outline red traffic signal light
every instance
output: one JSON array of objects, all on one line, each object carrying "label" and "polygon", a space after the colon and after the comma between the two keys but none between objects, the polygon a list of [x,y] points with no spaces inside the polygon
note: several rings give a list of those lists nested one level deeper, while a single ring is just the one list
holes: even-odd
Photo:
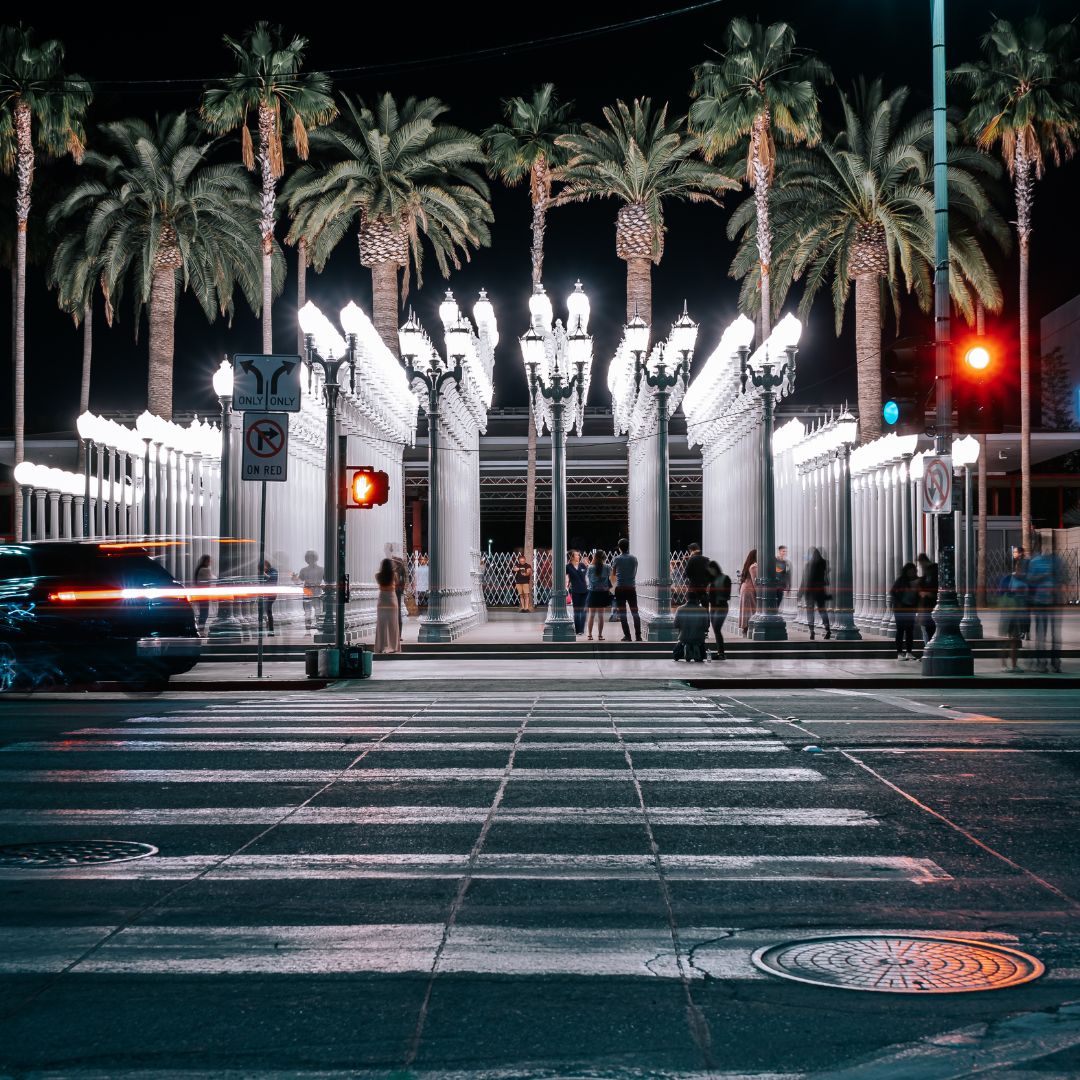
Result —
[{"label": "red traffic signal light", "polygon": [[981,372],[990,367],[991,357],[989,350],[983,345],[976,344],[967,348],[964,354],[964,362],[971,371]]},{"label": "red traffic signal light", "polygon": [[387,473],[369,466],[349,467],[346,474],[346,488],[344,504],[347,509],[356,508],[366,509],[385,504],[389,498],[389,478]]},{"label": "red traffic signal light", "polygon": [[956,411],[957,427],[961,433],[990,433],[1003,431],[1004,401],[1010,391],[999,364],[1001,349],[999,343],[985,336],[972,336],[960,342],[955,355],[953,399]]}]

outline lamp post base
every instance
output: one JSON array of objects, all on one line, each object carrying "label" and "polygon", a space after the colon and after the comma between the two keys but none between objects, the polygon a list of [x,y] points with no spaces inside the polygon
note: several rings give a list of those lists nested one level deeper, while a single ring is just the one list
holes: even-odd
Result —
[{"label": "lamp post base", "polygon": [[956,604],[955,595],[946,596],[943,601],[939,593],[939,601],[932,614],[936,627],[934,635],[924,648],[921,661],[921,675],[926,676],[970,676],[974,674],[974,659],[970,647],[959,632],[960,620],[960,611]]},{"label": "lamp post base", "polygon": [[862,634],[848,615],[843,621],[838,621],[833,628],[832,635],[834,639],[843,641],[862,640]]},{"label": "lamp post base", "polygon": [[779,614],[756,614],[751,617],[748,628],[748,639],[762,641],[774,641],[787,640],[786,622]]},{"label": "lamp post base", "polygon": [[543,627],[543,642],[571,642],[576,640],[576,633],[573,621],[565,609],[560,613],[552,610],[549,605],[548,614]]},{"label": "lamp post base", "polygon": [[669,614],[657,614],[647,625],[645,637],[648,642],[673,642],[677,640],[677,634],[673,616]]},{"label": "lamp post base", "polygon": [[982,640],[984,636],[983,627],[975,606],[974,597],[970,594],[966,594],[964,604],[964,613],[959,625],[960,632],[965,640]]},{"label": "lamp post base", "polygon": [[449,643],[454,639],[450,625],[439,618],[438,620],[422,620],[419,629],[418,641],[422,643]]}]

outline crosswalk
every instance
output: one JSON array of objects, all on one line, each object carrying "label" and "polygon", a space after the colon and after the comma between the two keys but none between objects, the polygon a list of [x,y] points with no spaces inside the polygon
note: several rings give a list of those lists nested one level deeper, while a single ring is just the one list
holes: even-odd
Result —
[{"label": "crosswalk", "polygon": [[778,909],[796,911],[810,890],[871,901],[885,890],[895,909],[952,880],[950,873],[865,807],[844,804],[845,787],[831,763],[797,754],[770,725],[688,690],[620,691],[600,688],[543,692],[303,695],[218,701],[198,711],[176,703],[155,712],[75,724],[59,737],[14,741],[0,747],[0,827],[11,842],[108,838],[153,844],[159,853],[143,860],[52,869],[0,868],[0,889],[15,888],[24,922],[0,925],[0,974],[84,979],[135,974],[168,983],[180,976],[264,977],[355,974],[420,977],[427,989],[413,1013],[401,1063],[410,1067],[427,1044],[426,1009],[439,982],[475,976],[671,982],[691,996],[706,978],[757,983],[770,979],[750,961],[754,950],[776,939],[776,931],[743,929],[755,890],[768,887]]}]

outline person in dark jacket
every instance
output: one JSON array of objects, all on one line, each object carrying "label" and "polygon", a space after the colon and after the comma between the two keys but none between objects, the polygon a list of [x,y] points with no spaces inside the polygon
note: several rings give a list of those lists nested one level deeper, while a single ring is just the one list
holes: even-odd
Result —
[{"label": "person in dark jacket", "polygon": [[938,566],[924,553],[920,553],[917,558],[918,570],[918,589],[919,597],[917,621],[922,633],[924,645],[929,643],[937,629],[932,614],[937,601],[938,585]]},{"label": "person in dark jacket", "polygon": [[897,661],[914,660],[913,647],[914,628],[919,596],[917,571],[915,565],[909,562],[905,564],[890,590],[890,602],[894,614],[897,655]]},{"label": "person in dark jacket", "polygon": [[589,589],[587,575],[587,566],[582,562],[580,552],[576,549],[570,551],[566,569],[567,588],[570,594],[573,611],[573,616],[576,634],[582,634],[585,630],[587,604]]},{"label": "person in dark jacket", "polygon": [[[268,636],[275,636],[273,609],[275,600],[275,594],[271,592],[260,600],[266,621]],[[264,559],[261,572],[261,580],[263,584],[272,588],[277,586],[279,576],[277,570],[268,559]]]},{"label": "person in dark jacket", "polygon": [[824,632],[824,637],[827,641],[831,636],[831,631],[826,604],[829,598],[827,591],[827,562],[818,548],[814,547],[810,552],[804,572],[800,594],[806,605],[810,639],[815,639],[815,610],[820,612]]},{"label": "person in dark jacket", "polygon": [[718,563],[710,559],[709,564],[711,581],[708,591],[709,615],[716,642],[715,660],[725,660],[725,649],[722,628],[728,614],[732,589],[731,578],[724,573]]},{"label": "person in dark jacket", "polygon": [[696,599],[699,606],[707,604],[707,591],[711,581],[709,569],[709,560],[702,555],[700,545],[692,542],[688,547],[689,557],[685,570],[687,586],[687,600]]},{"label": "person in dark jacket", "polygon": [[689,662],[703,662],[706,658],[706,639],[709,627],[709,609],[701,604],[696,594],[677,610],[674,619],[678,637],[673,653],[673,660],[685,660]]}]

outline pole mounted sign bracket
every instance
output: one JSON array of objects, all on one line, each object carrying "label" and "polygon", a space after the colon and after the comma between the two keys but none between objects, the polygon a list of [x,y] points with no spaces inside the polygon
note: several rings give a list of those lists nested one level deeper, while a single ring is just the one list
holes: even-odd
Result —
[{"label": "pole mounted sign bracket", "polygon": [[950,455],[936,455],[926,460],[920,491],[921,491],[922,512],[932,514],[949,514],[953,512],[953,463]]},{"label": "pole mounted sign bracket", "polygon": [[236,354],[234,360],[233,408],[239,411],[280,412],[299,412],[301,407],[301,389],[300,385],[301,359],[298,355]]}]

